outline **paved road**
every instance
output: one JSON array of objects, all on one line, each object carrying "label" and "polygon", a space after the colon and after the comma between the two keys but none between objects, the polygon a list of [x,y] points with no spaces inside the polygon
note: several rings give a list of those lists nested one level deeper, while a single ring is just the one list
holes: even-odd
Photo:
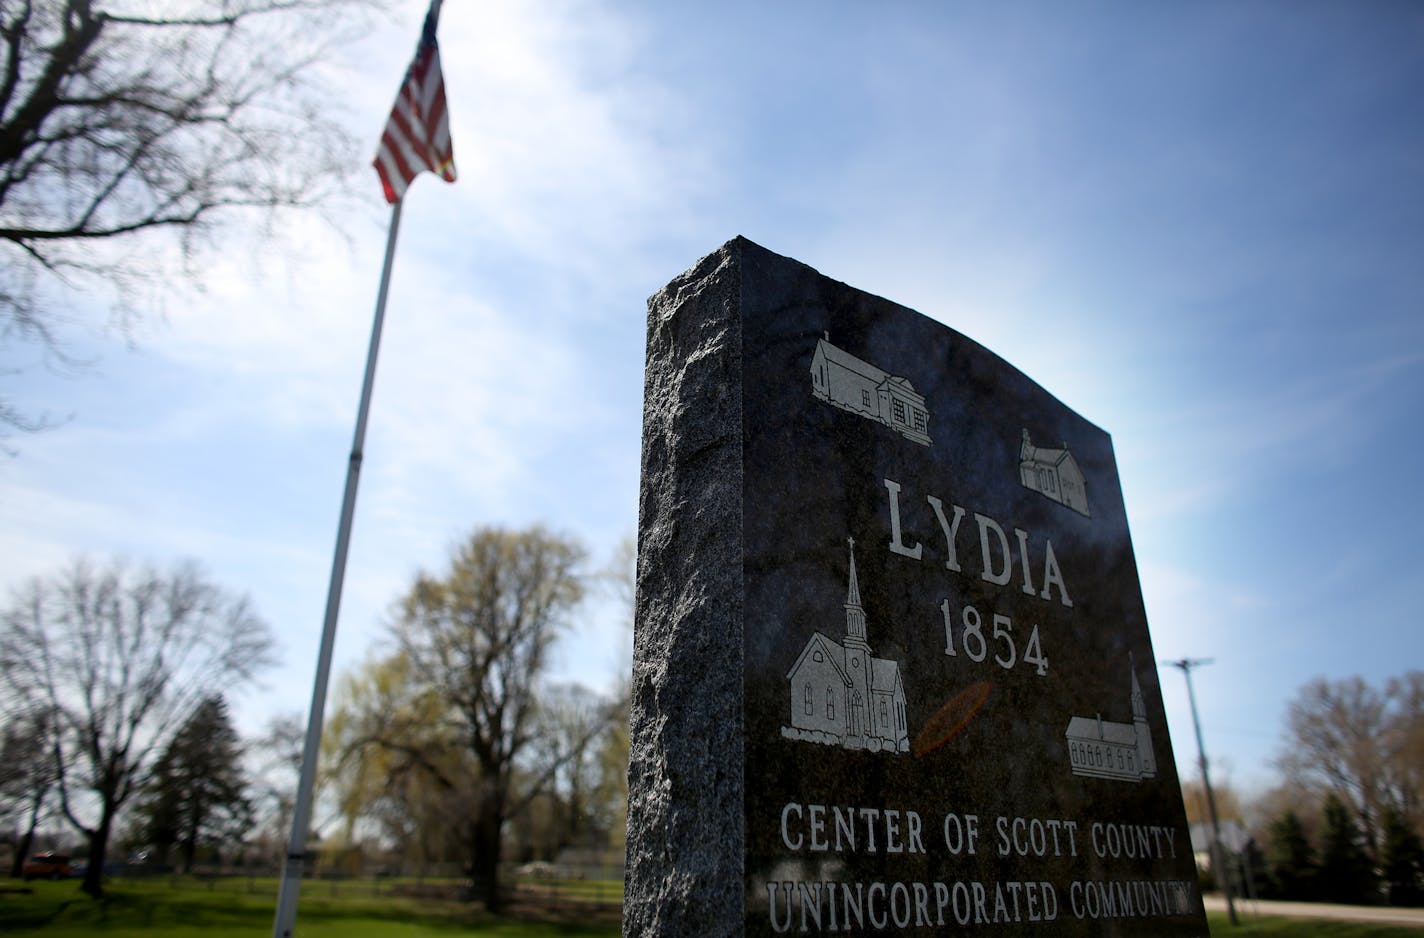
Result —
[{"label": "paved road", "polygon": [[[1327,919],[1377,924],[1403,925],[1424,929],[1424,909],[1341,905],[1313,903],[1258,900],[1254,901],[1237,901],[1236,906],[1239,919],[1248,922],[1253,915]],[[1218,895],[1206,895],[1203,902],[1208,910],[1224,912],[1226,907],[1225,899]]]}]

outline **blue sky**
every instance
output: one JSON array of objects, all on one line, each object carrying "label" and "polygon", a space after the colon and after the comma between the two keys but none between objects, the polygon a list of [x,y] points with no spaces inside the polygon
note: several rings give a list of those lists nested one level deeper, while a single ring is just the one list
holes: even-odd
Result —
[{"label": "blue sky", "polygon": [[[1215,775],[1252,789],[1271,783],[1286,702],[1308,678],[1360,675],[1378,683],[1424,661],[1421,465],[1424,458],[1424,10],[1412,3],[601,3],[448,3],[440,30],[460,181],[451,187],[425,176],[408,194],[371,420],[337,651],[338,669],[380,647],[387,610],[418,570],[438,571],[451,544],[477,524],[545,524],[581,537],[601,564],[636,521],[645,298],[735,234],[943,321],[1002,355],[1113,436],[1158,657],[1214,657],[1194,678]],[[7,350],[3,393],[69,420],[56,430],[11,441],[19,455],[0,460],[0,587],[55,570],[75,553],[159,561],[195,555],[224,586],[247,592],[281,638],[285,664],[235,705],[248,729],[273,712],[305,710],[387,218],[373,173],[335,226],[298,218],[275,245],[234,238],[209,262],[202,291],[184,288],[132,338],[89,327],[80,302],[66,340],[88,368],[57,377],[26,350]],[[381,34],[334,67],[344,119],[374,143],[417,35],[424,4],[406,2]],[[628,643],[617,602],[600,599],[565,646],[559,673],[601,687],[615,681]],[[1168,670],[1162,678],[1179,766],[1196,764],[1182,678]]]}]

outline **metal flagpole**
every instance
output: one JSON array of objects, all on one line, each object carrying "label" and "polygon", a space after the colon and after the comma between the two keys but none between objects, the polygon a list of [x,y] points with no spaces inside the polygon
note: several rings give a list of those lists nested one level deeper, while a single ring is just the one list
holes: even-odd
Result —
[{"label": "metal flagpole", "polygon": [[1212,659],[1185,659],[1164,662],[1181,670],[1186,679],[1201,767],[1212,833],[1211,855],[1213,864],[1226,900],[1229,922],[1233,927],[1239,924],[1235,908],[1230,872],[1226,867],[1223,851],[1215,799],[1209,776],[1208,765],[1191,677],[1191,670],[1195,667],[1212,663]]},{"label": "metal flagpole", "polygon": [[325,702],[363,451],[363,445],[403,200],[397,200],[393,206],[352,447],[349,461],[337,538],[331,571],[324,623],[288,847],[284,863],[272,938],[291,938],[304,868]]}]

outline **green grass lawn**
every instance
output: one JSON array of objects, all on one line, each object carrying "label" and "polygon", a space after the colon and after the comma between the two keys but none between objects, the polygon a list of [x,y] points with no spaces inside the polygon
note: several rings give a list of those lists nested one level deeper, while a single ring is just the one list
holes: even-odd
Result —
[{"label": "green grass lawn", "polygon": [[[215,886],[198,882],[175,882],[167,877],[159,880],[115,883],[101,904],[79,893],[77,881],[33,883],[31,894],[0,893],[0,932],[8,936],[39,936],[63,938],[97,935],[124,938],[158,935],[164,938],[258,938],[271,934],[275,904],[275,888],[241,889],[242,881]],[[620,933],[616,914],[596,914],[571,908],[497,918],[470,904],[449,900],[335,893],[325,883],[306,883],[298,910],[297,935],[301,938],[445,938],[460,936],[487,938],[563,938],[569,936],[612,938]]]},{"label": "green grass lawn", "polygon": [[1211,932],[1215,938],[1268,936],[1268,938],[1407,938],[1424,935],[1424,929],[1375,924],[1369,925],[1314,919],[1290,919],[1286,918],[1241,916],[1241,924],[1234,928],[1230,925],[1226,914],[1208,912],[1208,920]]},{"label": "green grass lawn", "polygon": [[[275,880],[177,881],[167,877],[148,881],[121,881],[111,886],[107,900],[98,904],[79,893],[77,881],[31,883],[28,893],[0,892],[0,932],[7,936],[37,936],[65,938],[100,935],[112,938],[263,938],[270,935],[275,905]],[[297,938],[567,938],[614,938],[620,933],[616,912],[605,906],[580,907],[577,901],[543,911],[526,910],[498,919],[467,903],[452,900],[367,894],[339,885],[312,881],[304,886],[297,922]],[[1265,917],[1243,919],[1241,926],[1232,929],[1223,913],[1208,914],[1212,935],[1278,938],[1405,938],[1424,935],[1424,929]]]}]

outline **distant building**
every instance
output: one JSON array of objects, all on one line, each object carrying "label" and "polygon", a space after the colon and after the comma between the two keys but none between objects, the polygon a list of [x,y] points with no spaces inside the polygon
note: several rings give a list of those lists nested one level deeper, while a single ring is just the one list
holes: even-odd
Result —
[{"label": "distant building", "polygon": [[1155,777],[1156,766],[1143,696],[1130,655],[1132,723],[1116,723],[1104,721],[1100,714],[1093,718],[1075,716],[1070,719],[1065,735],[1073,774],[1083,776],[1135,782]]},{"label": "distant building", "polygon": [[928,433],[929,415],[924,397],[917,392],[907,378],[892,375],[832,345],[827,337],[817,341],[810,368],[813,397],[883,424],[912,441],[928,447],[932,441]]},{"label": "distant building", "polygon": [[788,672],[791,723],[780,730],[785,738],[874,751],[909,752],[904,689],[898,662],[874,657],[866,639],[866,618],[859,591],[851,539],[849,584],[846,602],[846,638],[841,644],[819,632],[813,634]]},{"label": "distant building", "polygon": [[[1228,852],[1223,859],[1238,857],[1248,849],[1252,840],[1250,833],[1238,821],[1229,819],[1219,822],[1220,844],[1223,850]],[[1205,871],[1212,869],[1211,846],[1213,838],[1213,830],[1209,821],[1189,823],[1189,835],[1193,853],[1198,869]]]},{"label": "distant building", "polygon": [[1023,486],[1038,492],[1086,516],[1090,516],[1084,476],[1064,442],[1062,449],[1033,446],[1028,429],[1023,429],[1020,459],[1021,482]]}]

